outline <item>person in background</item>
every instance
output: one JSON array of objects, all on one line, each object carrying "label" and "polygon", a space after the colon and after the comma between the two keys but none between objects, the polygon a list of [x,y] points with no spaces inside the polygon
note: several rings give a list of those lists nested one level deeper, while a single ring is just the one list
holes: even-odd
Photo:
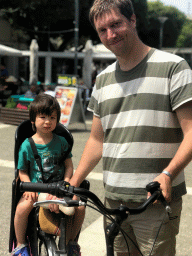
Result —
[{"label": "person in background", "polygon": [[44,93],[52,96],[55,97],[55,91],[53,90],[51,85],[47,85],[47,88]]},{"label": "person in background", "polygon": [[4,63],[1,63],[0,66],[1,73],[0,78],[3,79],[4,79],[4,81],[8,78],[9,74],[8,73],[8,69],[7,71],[6,67]]},{"label": "person in background", "polygon": [[[129,207],[138,207],[148,196],[145,189],[146,185],[153,181],[159,182],[164,197],[169,202],[172,209],[171,215],[166,214],[164,207],[159,203],[150,206],[144,213],[134,216],[130,216],[123,222],[122,227],[139,248],[143,255],[149,255],[159,228],[162,224],[152,255],[159,256],[173,256],[176,252],[176,237],[178,233],[182,206],[182,197],[186,192],[186,186],[184,176],[184,169],[192,159],[192,73],[190,67],[184,59],[178,56],[149,47],[140,40],[136,28],[136,18],[131,0],[95,0],[90,11],[90,20],[97,32],[102,43],[117,56],[117,61],[98,74],[88,109],[94,113],[91,132],[78,167],[70,182],[71,186],[78,186],[94,168],[103,157],[103,178],[105,190],[105,206],[115,208],[123,204]],[[135,246],[128,240],[130,255],[123,237],[120,232],[115,240],[115,250],[118,256],[140,255]],[[105,218],[105,227],[108,222]]]},{"label": "person in background", "polygon": [[25,93],[24,97],[27,98],[35,98],[37,94],[36,92],[37,90],[37,86],[35,85],[31,85],[29,90]]},{"label": "person in background", "polygon": [[4,63],[2,62],[1,61],[0,68],[1,73],[0,76],[0,101],[3,107],[4,106],[5,106],[6,103],[4,102],[5,94],[4,96],[4,91],[6,90],[8,86],[6,85],[6,81],[5,81],[8,77],[8,72]]}]

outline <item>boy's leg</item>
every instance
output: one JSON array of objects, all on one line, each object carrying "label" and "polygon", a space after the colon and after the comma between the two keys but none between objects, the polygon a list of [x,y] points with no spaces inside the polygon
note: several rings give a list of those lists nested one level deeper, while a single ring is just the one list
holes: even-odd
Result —
[{"label": "boy's leg", "polygon": [[85,208],[84,206],[80,206],[80,207],[75,208],[75,214],[72,218],[70,217],[67,218],[67,244],[70,240],[74,241],[80,230],[82,226],[84,220],[85,214]]},{"label": "boy's leg", "polygon": [[17,246],[21,245],[26,243],[25,238],[26,231],[28,223],[28,218],[29,214],[33,208],[33,202],[29,201],[31,200],[26,200],[26,199],[22,197],[19,202],[16,209],[15,217],[14,221],[15,231],[17,242]]}]

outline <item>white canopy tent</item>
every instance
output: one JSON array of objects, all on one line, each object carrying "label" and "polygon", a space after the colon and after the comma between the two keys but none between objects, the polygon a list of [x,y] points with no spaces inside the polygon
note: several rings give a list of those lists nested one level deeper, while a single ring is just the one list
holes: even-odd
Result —
[{"label": "white canopy tent", "polygon": [[0,44],[0,56],[9,56],[20,57],[22,56],[22,52],[21,51],[7,46]]}]

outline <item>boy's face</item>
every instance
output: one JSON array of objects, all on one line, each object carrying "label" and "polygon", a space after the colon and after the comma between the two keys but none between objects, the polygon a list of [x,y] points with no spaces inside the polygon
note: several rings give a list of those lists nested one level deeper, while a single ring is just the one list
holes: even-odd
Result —
[{"label": "boy's face", "polygon": [[32,124],[35,124],[37,134],[38,133],[47,134],[52,132],[56,127],[57,123],[57,113],[55,109],[50,116],[49,116],[45,114],[37,114],[35,122],[32,122]]}]

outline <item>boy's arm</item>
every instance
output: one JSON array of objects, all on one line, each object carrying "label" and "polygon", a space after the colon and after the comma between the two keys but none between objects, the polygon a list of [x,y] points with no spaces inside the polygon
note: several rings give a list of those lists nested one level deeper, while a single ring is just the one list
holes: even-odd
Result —
[{"label": "boy's arm", "polygon": [[[64,181],[69,182],[69,181],[71,178],[73,174],[73,165],[72,160],[73,159],[69,158],[65,160],[65,168]],[[59,213],[59,206],[55,204],[51,204],[50,203],[49,208],[51,212]],[[46,198],[48,200],[56,200],[57,198],[57,197],[50,194],[48,194]]]},{"label": "boy's arm", "polygon": [[73,174],[73,165],[72,160],[71,158],[67,158],[65,161],[65,170],[64,181],[69,182]]},{"label": "boy's arm", "polygon": [[[35,202],[36,202],[38,197],[38,193],[32,192],[27,192],[27,191],[23,193],[23,197],[27,200],[29,200]],[[21,181],[24,182],[31,182],[31,181],[28,174],[26,170],[19,170],[19,176]]]},{"label": "boy's arm", "polygon": [[27,170],[19,170],[19,177],[22,182],[31,182],[28,174]]}]

